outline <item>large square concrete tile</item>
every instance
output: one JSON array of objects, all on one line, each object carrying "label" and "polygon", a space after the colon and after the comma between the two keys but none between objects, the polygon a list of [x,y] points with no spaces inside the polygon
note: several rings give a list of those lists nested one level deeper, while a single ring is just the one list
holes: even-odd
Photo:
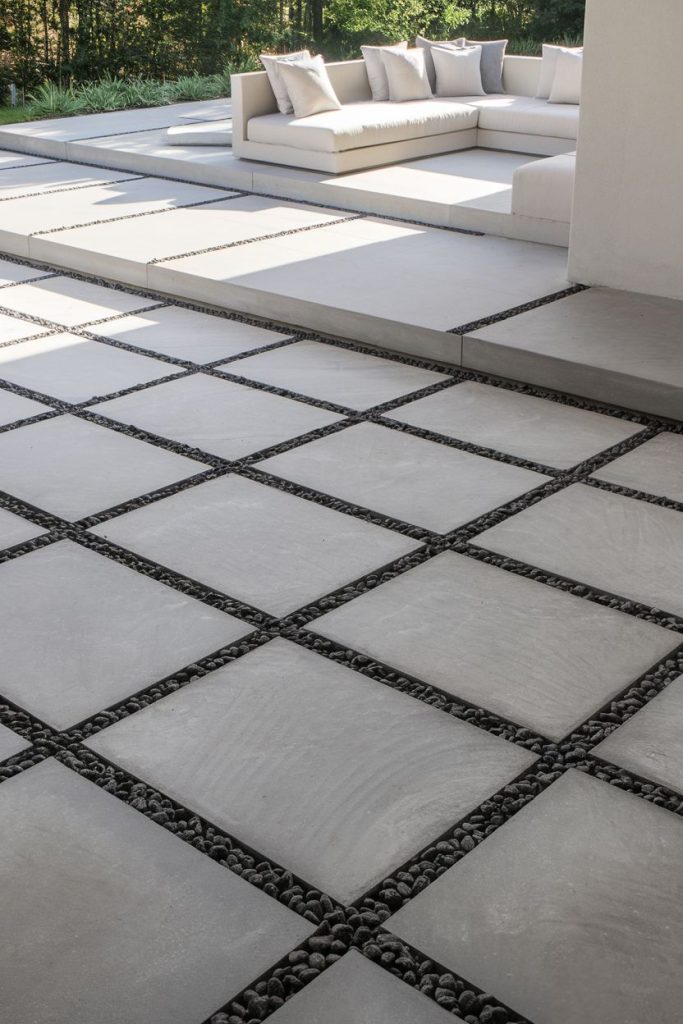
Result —
[{"label": "large square concrete tile", "polygon": [[0,980],[5,1018],[13,1024],[150,1024],[159,1020],[171,1024],[200,1024],[267,967],[312,932],[313,926],[156,824],[55,761],[47,761],[5,782],[0,789],[0,813],[4,838],[0,855]]},{"label": "large square concrete tile", "polygon": [[659,1024],[679,1024],[683,982],[679,968],[683,950],[683,920],[680,913],[683,885],[680,863],[683,856],[683,821],[675,815],[597,780],[571,770],[386,923],[394,932],[539,1024],[638,1024],[655,1019]]},{"label": "large square concrete tile", "polygon": [[566,254],[559,248],[492,237],[475,237],[365,217],[232,250],[189,257],[150,268],[149,286],[184,295],[191,288],[208,302],[222,301],[247,312],[259,312],[323,331],[413,353],[418,335],[428,357],[460,361],[460,338],[443,332],[567,287]]},{"label": "large square concrete tile", "polygon": [[[677,637],[666,630],[455,553],[446,552],[310,623],[311,630],[417,677],[452,694],[556,739],[566,734],[675,646]],[[596,660],[600,661],[600,673],[595,672]]]},{"label": "large square concrete tile", "polygon": [[10,729],[0,724],[0,761],[5,760],[28,748],[29,744],[26,740]]},{"label": "large square concrete tile", "polygon": [[[5,345],[10,342],[46,333],[48,329],[40,325],[29,322],[0,312],[0,345]],[[10,293],[14,288],[0,290],[0,306]]]},{"label": "large square concrete tile", "polygon": [[[4,290],[0,298],[0,305],[17,312],[52,321],[68,328],[134,311],[155,304],[151,300],[120,290],[69,277],[58,276]],[[26,325],[32,328],[32,333],[36,333],[41,329],[34,325]]]},{"label": "large square concrete tile", "polygon": [[275,616],[284,615],[397,558],[419,546],[403,536],[283,492],[236,476],[230,476],[203,484],[94,528],[94,532]]},{"label": "large square concrete tile", "polygon": [[[33,197],[10,199],[2,204],[2,223],[0,227],[0,244],[4,244],[9,251],[24,255],[32,250],[30,236],[77,226],[148,213],[156,213],[195,203],[224,200],[225,191],[156,178],[138,178],[129,181],[99,185],[60,194],[57,202],[53,195],[47,194]],[[145,238],[145,228],[139,225],[138,231],[141,238]]]},{"label": "large square concrete tile", "polygon": [[35,538],[46,532],[44,528],[40,527],[5,509],[0,508],[0,549],[8,548]]},{"label": "large square concrete tile", "polygon": [[51,411],[50,407],[38,402],[13,393],[0,388],[0,427]]},{"label": "large square concrete tile", "polygon": [[497,373],[509,377],[675,418],[683,418],[683,361],[680,354],[681,335],[683,331],[683,301],[599,288],[592,288],[480,329],[465,337],[463,345],[463,365],[469,368]]},{"label": "large square concrete tile", "polygon": [[655,608],[683,615],[683,513],[578,483],[551,496],[479,535],[475,541],[480,546]]},{"label": "large square concrete tile", "polygon": [[279,639],[91,739],[88,745],[226,829],[346,904],[357,898],[533,761],[532,755],[288,642]]},{"label": "large square concrete tile", "polygon": [[593,750],[597,755],[624,767],[655,782],[683,792],[683,675],[679,677],[618,729],[613,732]]},{"label": "large square concrete tile", "polygon": [[178,306],[165,306],[136,316],[124,317],[96,327],[96,334],[126,343],[148,351],[202,364],[228,358],[283,340],[286,335],[219,316],[212,316]]},{"label": "large square concrete tile", "polygon": [[302,341],[290,346],[235,361],[226,368],[231,373],[310,397],[324,400],[359,410],[383,403],[446,379],[446,375],[360,352],[312,341]]},{"label": "large square concrete tile", "polygon": [[0,488],[51,513],[73,521],[113,507],[125,501],[202,472],[207,467],[202,463],[164,450],[120,433],[71,416],[65,416],[28,425],[0,434]]},{"label": "large square concrete tile", "polygon": [[3,694],[58,729],[65,729],[249,633],[250,626],[78,545],[63,541],[0,565],[0,629],[3,653]]},{"label": "large square concrete tile", "polygon": [[387,414],[395,420],[560,469],[567,469],[642,430],[641,426],[616,418],[473,381],[465,381],[454,387],[407,404]]},{"label": "large square concrete tile", "polygon": [[100,185],[126,178],[133,178],[134,174],[84,167],[68,163],[56,162],[5,170],[0,176],[0,200],[7,200],[27,195],[37,196],[47,192],[52,192],[96,185]]},{"label": "large square concrete tile", "polygon": [[414,988],[401,982],[388,971],[371,962],[355,949],[346,954],[320,977],[275,1012],[269,1020],[274,1024],[367,1024],[454,1024],[452,1015]]},{"label": "large square concrete tile", "polygon": [[0,376],[11,382],[49,396],[73,403],[83,402],[171,375],[180,369],[164,362],[65,332],[31,340],[0,349]]},{"label": "large square concrete tile", "polygon": [[[95,252],[102,272],[125,264],[131,270],[133,264],[144,265],[152,261],[170,260],[216,247],[231,246],[280,232],[294,231],[316,225],[325,225],[347,215],[339,211],[254,196],[237,196],[228,200],[225,193],[215,192],[216,203],[171,211],[166,216],[146,218],[144,226],[136,219],[121,220],[115,223],[102,223],[60,232],[45,239],[47,247],[38,238],[32,252],[38,258],[45,258],[55,245],[70,250],[68,266],[84,268]],[[128,273],[126,280],[133,280]]]},{"label": "large square concrete tile", "polygon": [[683,435],[664,432],[615,460],[593,474],[594,477],[620,486],[669,498],[683,503]]},{"label": "large square concrete tile", "polygon": [[259,468],[362,506],[441,533],[462,525],[544,483],[549,477],[369,423],[361,423],[260,463]]},{"label": "large square concrete tile", "polygon": [[273,394],[203,374],[198,374],[153,387],[95,406],[98,413],[228,459],[235,459],[335,422],[339,417],[322,409]]},{"label": "large square concrete tile", "polygon": [[[0,258],[0,287],[8,286],[28,280],[33,280],[48,276],[48,272]],[[0,297],[0,306],[2,303]],[[0,154],[1,161],[2,154]]]}]

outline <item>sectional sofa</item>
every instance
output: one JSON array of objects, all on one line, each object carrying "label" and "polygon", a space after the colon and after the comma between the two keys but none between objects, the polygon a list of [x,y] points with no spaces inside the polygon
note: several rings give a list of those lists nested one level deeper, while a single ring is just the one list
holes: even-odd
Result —
[{"label": "sectional sofa", "polygon": [[444,98],[438,97],[401,103],[373,101],[363,59],[329,64],[326,69],[343,108],[300,118],[279,113],[266,72],[232,75],[232,148],[237,157],[336,174],[473,147],[513,151],[538,156],[554,156],[575,151],[580,107],[574,104],[559,104],[536,98],[541,64],[541,58],[505,56],[503,72],[504,94],[472,97]]}]

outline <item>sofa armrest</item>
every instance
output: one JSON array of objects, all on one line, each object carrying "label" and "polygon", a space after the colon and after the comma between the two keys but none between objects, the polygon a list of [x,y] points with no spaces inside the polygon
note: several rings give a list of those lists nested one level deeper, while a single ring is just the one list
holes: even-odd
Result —
[{"label": "sofa armrest", "polygon": [[233,149],[239,155],[240,145],[247,140],[247,125],[250,118],[277,112],[277,104],[265,71],[230,75],[231,87],[233,130]]}]

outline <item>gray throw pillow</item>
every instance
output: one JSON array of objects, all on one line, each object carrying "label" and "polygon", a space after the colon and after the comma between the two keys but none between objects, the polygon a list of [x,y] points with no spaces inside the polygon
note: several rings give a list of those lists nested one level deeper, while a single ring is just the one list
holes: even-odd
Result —
[{"label": "gray throw pillow", "polygon": [[467,39],[466,46],[478,45],[482,47],[481,63],[480,67],[482,84],[485,93],[489,94],[504,93],[502,78],[504,57],[508,40],[482,41]]}]

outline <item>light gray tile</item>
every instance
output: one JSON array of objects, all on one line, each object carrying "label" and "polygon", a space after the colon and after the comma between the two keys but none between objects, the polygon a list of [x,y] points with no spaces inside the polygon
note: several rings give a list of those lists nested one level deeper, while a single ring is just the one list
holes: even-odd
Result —
[{"label": "light gray tile", "polygon": [[39,536],[46,532],[44,528],[40,527],[5,509],[0,508],[0,549],[8,548]]},{"label": "light gray tile", "polygon": [[642,426],[616,418],[473,381],[465,381],[454,387],[406,405],[388,414],[393,419],[560,469],[568,468],[640,431]]},{"label": "light gray tile", "polygon": [[[46,333],[47,329],[38,325],[1,313],[0,314],[0,344],[11,342],[43,333]],[[9,292],[11,289],[3,289],[0,298],[0,306],[5,296],[5,291]],[[2,374],[2,366],[0,366],[0,374]],[[2,350],[3,354],[8,350]]]},{"label": "light gray tile", "polygon": [[96,326],[96,334],[117,340],[157,353],[201,363],[227,358],[279,341],[287,335],[218,316],[213,316],[177,306],[167,306],[135,316],[126,317]]},{"label": "light gray tile", "polygon": [[3,694],[59,729],[66,728],[245,635],[252,627],[78,545],[63,541],[0,565],[0,615],[4,669]]},{"label": "light gray tile", "polygon": [[0,427],[23,419],[32,417],[50,411],[50,407],[43,404],[2,389],[0,389]]},{"label": "light gray tile", "polygon": [[13,1024],[119,1024],[184,1023],[204,1020],[276,960],[311,933],[313,926],[156,824],[55,761],[47,761],[5,782],[0,789],[0,813],[4,838],[0,855],[0,974],[4,1017]]},{"label": "light gray tile", "polygon": [[[309,205],[301,205],[250,195],[229,198],[225,193],[213,192],[217,202],[207,205],[168,210],[163,216],[99,223],[60,232],[52,239],[70,248],[96,252],[108,261],[133,258],[146,264],[150,261],[170,260],[209,249],[227,258],[231,253],[229,246],[279,232],[327,224],[345,216],[342,212]],[[96,218],[83,218],[83,223]]]},{"label": "light gray tile", "polygon": [[94,528],[94,532],[276,616],[287,614],[372,570],[383,566],[420,545],[397,534],[280,491],[239,477],[232,476],[211,481],[127,514]]},{"label": "light gray tile", "polygon": [[236,459],[337,421],[339,416],[306,404],[203,374],[197,374],[125,396],[96,406],[96,411],[100,414],[229,459]]},{"label": "light gray tile", "polygon": [[70,189],[101,184],[132,176],[120,171],[110,171],[85,167],[63,162],[56,162],[5,170],[0,176],[0,201],[27,195],[36,195],[57,189]]},{"label": "light gray tile", "polygon": [[683,675],[679,677],[623,725],[613,732],[594,749],[595,754],[661,784],[683,792]]},{"label": "light gray tile", "polygon": [[365,507],[442,533],[464,524],[542,484],[549,478],[540,474],[444,446],[374,424],[363,423],[261,462],[259,468]]},{"label": "light gray tile", "polygon": [[475,540],[478,545],[616,594],[654,607],[683,615],[683,514],[673,510],[581,484],[576,484],[555,494],[479,535]]},{"label": "light gray tile", "polygon": [[449,1024],[453,1024],[453,1016],[415,988],[403,983],[389,972],[371,962],[353,949],[271,1016],[272,1024]]},{"label": "light gray tile", "polygon": [[[9,285],[22,282],[26,280],[48,276],[48,272],[29,266],[18,263],[14,263],[8,260],[0,259],[0,286]],[[0,172],[2,169],[2,157],[7,154],[0,154]],[[3,296],[0,296],[0,305],[3,305],[2,300]]]},{"label": "light gray tile", "polygon": [[0,349],[0,376],[13,383],[68,402],[83,402],[170,375],[179,369],[161,361],[67,333],[60,333]]},{"label": "light gray tile", "polygon": [[590,289],[484,327],[465,337],[463,347],[463,365],[469,368],[491,372],[590,397],[677,418],[683,416],[683,363],[680,352],[681,334],[683,330],[683,301],[601,288]]},{"label": "light gray tile", "polygon": [[288,642],[277,640],[93,737],[89,746],[186,804],[345,903],[353,901],[534,761],[533,755]]},{"label": "light gray tile", "polygon": [[0,152],[0,170],[10,169],[16,167],[28,167],[38,163],[43,163],[45,158],[28,156],[18,152],[6,151]]},{"label": "light gray tile", "polygon": [[[52,194],[12,199],[3,203],[3,215],[0,230],[0,243],[4,240],[12,241],[18,237],[39,236],[45,232],[80,225],[91,224],[148,213],[163,213],[184,205],[225,200],[225,191],[186,184],[179,181],[148,177],[116,183],[112,182],[60,194],[57,202]],[[139,220],[138,232],[141,238],[145,239],[145,229]]]},{"label": "light gray tile", "polygon": [[71,416],[64,416],[21,427],[0,434],[0,487],[41,508],[69,520],[76,520],[110,508],[124,501],[202,472],[207,467],[202,463],[167,451],[117,432]]},{"label": "light gray tile", "polygon": [[230,372],[305,395],[358,409],[364,409],[390,400],[445,379],[444,375],[359,352],[311,341],[303,341],[291,346],[236,361],[230,365]]},{"label": "light gray tile", "polygon": [[460,555],[448,551],[310,623],[310,629],[418,677],[453,694],[558,740],[675,646],[678,637],[664,629]]},{"label": "light gray tile", "polygon": [[[0,304],[15,311],[50,320],[62,325],[70,327],[132,311],[152,304],[151,300],[119,290],[68,277],[51,277],[45,280],[29,284],[20,284],[15,288],[4,290],[0,300]],[[33,334],[41,328],[33,327]],[[52,204],[59,205],[50,196]]]},{"label": "light gray tile", "polygon": [[28,742],[10,729],[0,724],[0,761],[1,761],[13,756],[29,746]]},{"label": "light gray tile", "polygon": [[655,437],[610,463],[592,475],[595,477],[628,488],[667,497],[683,503],[683,435],[665,432]]},{"label": "light gray tile", "polygon": [[516,815],[386,923],[391,930],[539,1024],[637,1024],[654,1019],[660,1024],[679,1024],[683,981],[679,968],[683,951],[683,919],[679,911],[683,894],[683,822],[674,814],[572,770]]}]

